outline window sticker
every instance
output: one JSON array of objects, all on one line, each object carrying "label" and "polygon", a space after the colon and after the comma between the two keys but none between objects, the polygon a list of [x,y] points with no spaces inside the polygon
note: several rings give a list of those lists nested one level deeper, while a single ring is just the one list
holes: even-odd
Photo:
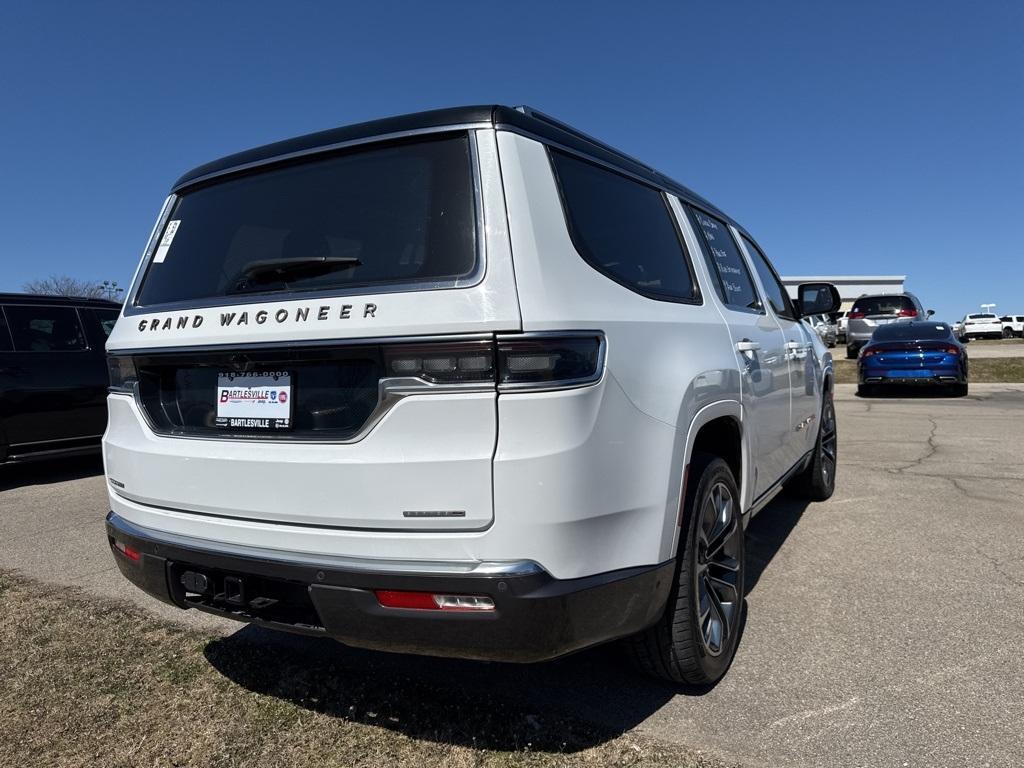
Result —
[{"label": "window sticker", "polygon": [[166,257],[181,222],[179,219],[169,221],[153,259],[154,263],[163,263]]}]

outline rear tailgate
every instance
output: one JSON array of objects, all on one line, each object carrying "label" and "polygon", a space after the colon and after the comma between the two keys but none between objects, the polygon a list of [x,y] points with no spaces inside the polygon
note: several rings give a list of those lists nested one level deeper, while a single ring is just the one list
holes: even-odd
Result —
[{"label": "rear tailgate", "polygon": [[[331,173],[291,165],[183,192],[164,216],[107,350],[133,378],[131,393],[112,393],[104,452],[113,506],[120,498],[185,514],[217,515],[273,523],[383,530],[479,530],[493,521],[491,465],[496,442],[496,393],[485,372],[474,373],[494,333],[521,330],[493,132],[482,131],[430,139],[423,151],[414,143],[389,144],[378,158],[374,148],[327,159]],[[456,174],[449,165],[464,161],[470,171]],[[440,374],[424,374],[428,359]]]}]

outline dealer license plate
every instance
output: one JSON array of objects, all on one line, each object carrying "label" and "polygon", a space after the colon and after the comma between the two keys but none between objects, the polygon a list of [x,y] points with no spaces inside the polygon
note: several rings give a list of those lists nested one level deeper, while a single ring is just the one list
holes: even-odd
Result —
[{"label": "dealer license plate", "polygon": [[291,373],[281,371],[254,371],[250,372],[222,372],[218,373],[216,426],[221,428],[247,430],[277,430],[291,428],[292,398]]}]

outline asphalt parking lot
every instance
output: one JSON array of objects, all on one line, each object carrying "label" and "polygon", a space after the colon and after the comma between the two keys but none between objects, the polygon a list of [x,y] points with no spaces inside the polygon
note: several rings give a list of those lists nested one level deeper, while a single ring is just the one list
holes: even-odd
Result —
[{"label": "asphalt parking lot", "polygon": [[1024,385],[974,385],[967,399],[947,399],[924,396],[858,399],[847,384],[837,393],[841,460],[838,489],[830,502],[809,505],[782,498],[751,522],[748,545],[750,590],[745,631],[735,663],[725,679],[709,692],[684,692],[639,678],[619,663],[614,649],[599,649],[551,664],[524,668],[372,654],[297,638],[282,637],[199,614],[171,610],[134,590],[119,575],[108,552],[102,526],[106,497],[98,460],[4,470],[0,476],[0,568],[15,568],[36,579],[77,586],[96,595],[128,599],[157,614],[233,639],[241,653],[251,641],[337,656],[337,665],[369,675],[404,671],[423,679],[424,709],[461,689],[487,687],[491,698],[533,702],[541,718],[570,713],[615,730],[637,729],[660,740],[676,742],[746,765],[795,766],[997,766],[1023,764],[1024,681],[1024,466],[1019,445],[1024,429]]}]

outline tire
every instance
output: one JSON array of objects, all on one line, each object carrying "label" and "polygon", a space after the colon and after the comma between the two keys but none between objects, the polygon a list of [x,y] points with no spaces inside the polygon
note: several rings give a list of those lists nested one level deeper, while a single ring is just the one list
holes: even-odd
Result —
[{"label": "tire", "polygon": [[851,345],[847,345],[846,352],[846,359],[856,359],[858,355],[859,349],[858,347]]},{"label": "tire", "polygon": [[800,496],[815,501],[825,501],[833,495],[836,480],[838,452],[837,427],[833,395],[827,392],[823,402],[818,434],[809,465],[787,485],[787,489]]},{"label": "tire", "polygon": [[969,392],[969,384],[966,382],[951,385],[950,389],[952,396],[958,398],[967,396]]},{"label": "tire", "polygon": [[1014,338],[1015,334],[1012,327],[1004,327],[1002,334],[1002,339],[1010,339]]},{"label": "tire", "polygon": [[728,464],[719,458],[705,454],[695,454],[691,462],[674,580],[664,613],[654,626],[627,640],[627,649],[637,667],[646,674],[675,683],[703,687],[714,684],[726,673],[734,657],[741,629],[744,603],[744,535],[738,487]]},{"label": "tire", "polygon": [[858,384],[857,391],[857,395],[860,397],[873,397],[877,395],[877,389],[876,385],[868,384]]}]

